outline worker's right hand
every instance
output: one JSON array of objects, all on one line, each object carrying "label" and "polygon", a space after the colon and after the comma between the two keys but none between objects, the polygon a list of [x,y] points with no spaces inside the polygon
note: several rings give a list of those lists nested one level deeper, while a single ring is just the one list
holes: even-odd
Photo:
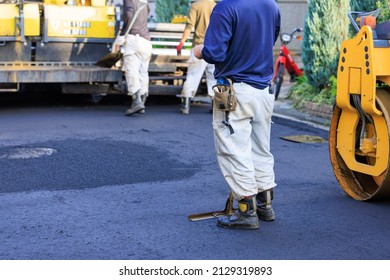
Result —
[{"label": "worker's right hand", "polygon": [[176,47],[177,53],[177,55],[181,55],[181,50],[184,44],[183,42],[180,42],[178,46]]},{"label": "worker's right hand", "polygon": [[121,46],[124,45],[125,41],[125,36],[118,36],[117,39],[117,44]]}]

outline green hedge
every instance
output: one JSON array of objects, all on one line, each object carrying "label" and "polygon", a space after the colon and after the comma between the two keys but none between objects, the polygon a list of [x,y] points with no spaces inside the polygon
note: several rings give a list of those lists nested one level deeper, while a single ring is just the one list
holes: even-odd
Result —
[{"label": "green hedge", "polygon": [[314,87],[320,90],[326,87],[329,83],[330,77],[336,75],[339,55],[339,51],[342,41],[348,38],[349,34],[349,21],[347,16],[347,12],[349,7],[349,0],[311,0],[308,4],[308,11],[306,17],[304,28],[304,33],[302,47],[302,60],[304,64],[304,68],[308,83]]},{"label": "green hedge", "polygon": [[156,11],[157,21],[159,22],[166,23],[170,23],[172,19],[175,15],[187,15],[190,5],[190,0],[156,0]]}]

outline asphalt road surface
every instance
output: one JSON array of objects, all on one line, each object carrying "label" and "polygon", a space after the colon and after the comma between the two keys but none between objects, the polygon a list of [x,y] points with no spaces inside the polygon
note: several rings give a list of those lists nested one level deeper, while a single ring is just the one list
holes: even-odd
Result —
[{"label": "asphalt road surface", "polygon": [[52,259],[134,260],[155,259],[199,260],[216,259],[242,260],[246,259],[291,260],[390,259],[390,202],[363,203],[355,201],[345,195],[334,177],[329,160],[327,143],[298,143],[284,140],[280,137],[295,135],[312,135],[327,139],[327,131],[274,116],[272,131],[272,151],[275,157],[276,183],[274,206],[277,219],[273,222],[262,222],[259,231],[228,230],[217,227],[215,219],[192,222],[187,219],[188,215],[202,212],[223,210],[229,191],[216,162],[208,103],[192,105],[190,116],[180,115],[178,102],[169,97],[169,103],[163,98],[148,100],[146,114],[127,117],[123,114],[129,104],[128,99],[112,98],[94,106],[80,97],[61,98],[44,96],[27,98],[0,98],[0,258],[13,260]]}]

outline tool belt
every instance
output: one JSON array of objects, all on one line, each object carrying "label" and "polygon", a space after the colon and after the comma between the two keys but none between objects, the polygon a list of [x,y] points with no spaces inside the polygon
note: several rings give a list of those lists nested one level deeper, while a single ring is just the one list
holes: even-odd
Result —
[{"label": "tool belt", "polygon": [[221,78],[217,80],[217,84],[213,86],[214,96],[214,108],[221,111],[234,111],[236,107],[237,103],[236,96],[233,88],[231,79],[227,78]]},{"label": "tool belt", "polygon": [[232,84],[232,80],[228,78],[222,77],[217,80],[217,84],[213,86],[214,96],[214,109],[225,112],[225,119],[221,122],[229,128],[230,134],[234,134],[234,130],[229,122],[229,112],[234,111],[237,105],[237,101],[235,93]]}]

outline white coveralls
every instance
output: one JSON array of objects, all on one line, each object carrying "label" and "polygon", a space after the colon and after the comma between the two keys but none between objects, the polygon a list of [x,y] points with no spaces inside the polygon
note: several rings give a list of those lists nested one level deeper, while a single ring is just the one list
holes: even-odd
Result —
[{"label": "white coveralls", "polygon": [[140,95],[148,95],[149,87],[149,76],[148,72],[149,64],[151,58],[152,52],[152,45],[150,41],[138,35],[127,34],[124,49],[124,66],[125,76],[128,88],[128,95],[132,96],[138,91],[140,91]]},{"label": "white coveralls", "polygon": [[237,106],[235,111],[229,113],[229,122],[234,130],[234,134],[230,134],[229,128],[222,123],[225,118],[225,113],[216,109],[213,110],[213,124],[215,145],[217,153],[217,159],[223,175],[231,189],[235,199],[240,200],[245,196],[251,196],[272,188],[276,186],[275,181],[274,168],[274,158],[270,151],[270,140],[271,118],[273,112],[274,102],[274,94],[269,94],[268,87],[262,91],[244,83],[237,83],[233,85],[237,98]]},{"label": "white coveralls", "polygon": [[208,64],[205,60],[201,59],[197,59],[194,55],[193,49],[191,50],[190,57],[188,61],[188,68],[186,77],[186,81],[184,82],[181,96],[187,98],[193,98],[196,94],[197,91],[204,72],[206,72],[206,76],[207,90],[209,96],[212,97],[214,96],[214,92],[212,88],[216,83],[213,72],[215,68],[213,64]]}]

